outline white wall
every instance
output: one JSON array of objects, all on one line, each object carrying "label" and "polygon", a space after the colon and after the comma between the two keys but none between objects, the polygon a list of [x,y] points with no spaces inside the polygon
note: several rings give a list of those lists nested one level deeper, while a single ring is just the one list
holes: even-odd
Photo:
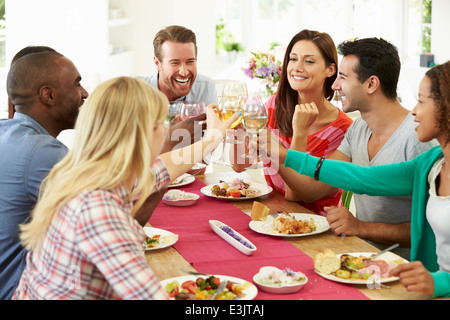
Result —
[{"label": "white wall", "polygon": [[[83,77],[83,84],[91,92],[101,79],[100,73],[104,72],[103,63],[107,54],[98,48],[107,46],[106,24],[108,0],[10,0],[6,0],[7,24],[8,39],[7,44],[7,64],[18,50],[28,45],[47,45],[53,47],[73,60]],[[128,15],[133,17],[132,41],[133,45],[133,76],[143,76],[156,72],[153,60],[153,47],[152,43],[154,36],[159,29],[172,24],[183,25],[192,29],[198,36],[199,57],[198,66],[199,72],[214,77],[224,71],[230,64],[215,56],[215,0],[192,0],[188,1],[172,0],[125,0]],[[352,22],[344,15],[333,16],[337,8],[348,7],[350,0],[339,0],[332,8],[322,8],[319,2],[314,2],[314,6],[320,7],[321,17],[308,15],[309,11],[300,5],[300,1],[294,1],[299,18],[299,28],[316,28],[329,32],[339,38],[343,31],[351,31]],[[448,40],[450,0],[433,0],[433,20],[432,49],[438,64],[450,60],[450,44]],[[410,90],[404,95],[408,100],[408,104],[413,106],[418,84],[425,70],[418,67],[418,62],[414,61],[411,65],[403,64],[403,87]],[[0,110],[6,110],[6,94],[2,83]],[[394,17],[386,17],[386,26],[389,21],[395,20],[395,35],[400,27]],[[246,0],[246,10],[253,10],[252,1]],[[378,27],[373,32],[385,32],[387,28]],[[124,0],[109,0],[112,4],[120,2]],[[8,16],[20,17],[8,20]],[[364,36],[359,34],[354,30],[356,36]],[[400,40],[390,39],[395,43]],[[406,0],[398,0],[399,4]],[[342,32],[336,33],[339,28]],[[240,71],[236,69],[233,74]],[[246,28],[252,26],[247,24]]]},{"label": "white wall", "polygon": [[83,82],[89,89],[95,87],[98,82],[102,69],[100,61],[104,61],[107,52],[100,52],[99,48],[107,48],[107,38],[106,27],[98,28],[99,25],[106,25],[107,17],[107,1],[79,0],[75,1],[59,0],[6,0],[7,38],[6,46],[7,64],[9,64],[14,55],[25,46],[34,45],[42,45],[49,46],[60,52],[72,60],[79,70],[83,78]]},{"label": "white wall", "polygon": [[431,52],[435,54],[435,60],[436,64],[441,64],[446,62],[450,60],[450,38],[449,34],[450,30],[450,20],[449,16],[450,10],[450,0],[433,0],[432,15],[432,43]]},{"label": "white wall", "polygon": [[215,1],[207,0],[173,1],[145,0],[135,0],[134,18],[135,22],[136,41],[135,45],[136,51],[135,57],[136,61],[136,67],[135,71],[136,75],[147,75],[156,72],[153,60],[153,39],[156,33],[164,27],[171,25],[182,25],[192,30],[196,33],[199,56],[198,66],[199,72],[207,74],[211,76],[214,71],[211,67],[215,60],[215,22],[214,15]]}]

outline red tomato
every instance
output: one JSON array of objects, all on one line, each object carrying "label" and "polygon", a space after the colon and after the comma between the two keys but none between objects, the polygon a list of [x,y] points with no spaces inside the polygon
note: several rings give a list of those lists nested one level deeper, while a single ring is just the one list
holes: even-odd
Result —
[{"label": "red tomato", "polygon": [[216,277],[214,277],[213,280],[213,282],[217,287],[218,288],[220,284],[220,279]]},{"label": "red tomato", "polygon": [[196,285],[194,281],[190,280],[183,282],[181,286],[182,288],[187,290],[191,293],[195,293],[196,287]]},{"label": "red tomato", "polygon": [[174,297],[178,292],[179,294],[179,287],[177,286],[176,288],[172,290],[169,294],[170,297]]},{"label": "red tomato", "polygon": [[241,196],[241,195],[240,191],[229,191],[231,192],[227,192],[227,196],[230,196],[234,198],[240,198]]}]

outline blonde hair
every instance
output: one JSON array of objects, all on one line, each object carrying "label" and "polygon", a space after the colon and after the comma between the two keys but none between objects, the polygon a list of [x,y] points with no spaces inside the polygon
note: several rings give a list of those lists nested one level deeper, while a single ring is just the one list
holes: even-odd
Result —
[{"label": "blonde hair", "polygon": [[120,185],[125,181],[129,181],[136,178],[138,181],[128,200],[140,194],[132,212],[132,216],[141,207],[146,198],[152,191],[155,179],[151,169],[152,161],[150,146],[152,142],[154,126],[163,124],[168,108],[168,100],[164,95],[143,80],[126,77],[120,77],[106,82],[98,86],[92,93],[81,110],[75,128],[75,138],[72,150],[68,154],[62,161],[56,164],[42,184],[40,198],[32,214],[31,222],[21,226],[21,239],[28,250],[38,250],[50,225],[67,202],[82,192],[97,190],[110,190]]}]

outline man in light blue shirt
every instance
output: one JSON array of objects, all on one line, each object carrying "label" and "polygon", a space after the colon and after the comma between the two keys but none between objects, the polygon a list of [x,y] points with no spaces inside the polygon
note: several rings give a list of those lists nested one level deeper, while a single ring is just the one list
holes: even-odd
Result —
[{"label": "man in light blue shirt", "polygon": [[154,48],[154,61],[158,71],[155,75],[143,78],[166,95],[170,101],[174,101],[181,100],[193,102],[204,102],[206,105],[218,103],[218,99],[214,80],[203,75],[197,74],[197,46],[195,33],[188,29],[181,26],[170,26],[159,31],[156,35],[153,42]]},{"label": "man in light blue shirt", "polygon": [[[191,89],[187,95],[181,96],[173,101],[203,102],[207,105],[212,104],[218,104],[218,98],[214,80],[206,76],[199,74],[197,75]],[[154,88],[159,88],[158,82],[159,78],[159,74],[158,73],[151,76],[145,77],[144,80],[151,84]]]},{"label": "man in light blue shirt", "polygon": [[8,95],[16,109],[13,119],[0,121],[0,263],[0,299],[10,299],[19,281],[25,265],[26,250],[21,246],[19,235],[19,226],[29,221],[31,212],[38,198],[41,183],[53,166],[67,154],[68,149],[56,138],[62,130],[73,128],[80,108],[89,94],[80,84],[81,78],[77,69],[69,59],[56,52],[45,52],[26,55],[13,63],[9,72],[7,82]]}]

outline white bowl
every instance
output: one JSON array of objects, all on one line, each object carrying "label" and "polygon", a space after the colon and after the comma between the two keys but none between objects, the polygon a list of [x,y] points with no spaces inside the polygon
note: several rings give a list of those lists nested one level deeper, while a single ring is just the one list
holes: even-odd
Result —
[{"label": "white bowl", "polygon": [[[243,253],[247,255],[252,255],[256,250],[256,246],[247,239],[227,225],[219,221],[215,220],[209,220],[209,223],[213,231],[234,247]],[[224,226],[229,228],[237,237],[248,244],[248,247],[236,239],[220,227],[224,227]]]},{"label": "white bowl", "polygon": [[179,190],[174,189],[169,191],[163,196],[163,200],[167,205],[174,206],[189,206],[195,204],[200,197],[199,195],[193,193],[189,193]]},{"label": "white bowl", "polygon": [[274,272],[280,273],[284,271],[272,266],[268,266],[266,267],[262,267],[258,273],[254,275],[253,280],[258,288],[269,293],[282,294],[287,294],[294,293],[302,289],[307,282],[308,282],[308,278],[304,275],[305,280],[299,283],[299,282],[291,284],[273,284],[261,283],[261,279],[267,278]]}]

